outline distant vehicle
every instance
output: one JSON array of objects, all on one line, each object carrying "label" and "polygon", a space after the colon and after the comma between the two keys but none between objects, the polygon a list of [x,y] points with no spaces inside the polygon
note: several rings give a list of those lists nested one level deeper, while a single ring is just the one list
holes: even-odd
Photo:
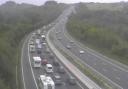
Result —
[{"label": "distant vehicle", "polygon": [[41,66],[41,58],[37,56],[34,56],[33,59],[33,67],[38,68],[42,67]]},{"label": "distant vehicle", "polygon": [[29,45],[34,45],[34,42],[33,41],[29,41]]},{"label": "distant vehicle", "polygon": [[50,53],[50,50],[47,46],[46,51],[46,53]]},{"label": "distant vehicle", "polygon": [[42,50],[41,52],[41,49],[37,49],[37,54],[41,54]]},{"label": "distant vehicle", "polygon": [[47,73],[52,73],[53,71],[53,66],[50,64],[46,64],[46,68],[45,68]]},{"label": "distant vehicle", "polygon": [[60,38],[59,36],[58,40],[62,40],[61,36]]},{"label": "distant vehicle", "polygon": [[51,77],[50,76],[40,75],[39,78],[39,88],[42,89],[55,89],[55,84]]},{"label": "distant vehicle", "polygon": [[69,45],[66,46],[67,49],[71,49],[71,46]]},{"label": "distant vehicle", "polygon": [[60,66],[58,69],[58,72],[62,74],[66,73],[65,72],[64,67]]},{"label": "distant vehicle", "polygon": [[42,65],[44,65],[48,64],[48,63],[47,59],[42,59]]},{"label": "distant vehicle", "polygon": [[50,52],[49,57],[50,59],[54,59],[54,55],[51,53]]},{"label": "distant vehicle", "polygon": [[43,26],[43,29],[46,29],[46,26]]},{"label": "distant vehicle", "polygon": [[71,44],[75,43],[73,42],[75,41],[70,41]]},{"label": "distant vehicle", "polygon": [[54,60],[53,63],[53,65],[58,66],[59,66],[59,62],[56,60]]},{"label": "distant vehicle", "polygon": [[42,40],[45,40],[46,39],[45,35],[41,35]]},{"label": "distant vehicle", "polygon": [[33,36],[37,35],[35,34],[37,33],[32,33]]},{"label": "distant vehicle", "polygon": [[45,41],[44,43],[43,41],[42,45],[46,45]]},{"label": "distant vehicle", "polygon": [[35,52],[36,51],[35,46],[36,45],[29,45],[29,48],[30,52]]},{"label": "distant vehicle", "polygon": [[37,35],[40,35],[41,34],[41,30],[39,28],[37,31]]},{"label": "distant vehicle", "polygon": [[61,33],[61,31],[56,31],[56,35],[57,34]]},{"label": "distant vehicle", "polygon": [[56,32],[57,35],[59,32]]},{"label": "distant vehicle", "polygon": [[53,80],[55,83],[55,85],[62,85],[63,83],[61,77],[58,73],[55,73],[52,78],[53,78]]},{"label": "distant vehicle", "polygon": [[76,79],[74,77],[70,76],[67,80],[67,82],[71,85],[76,85]]},{"label": "distant vehicle", "polygon": [[80,50],[80,54],[84,54],[85,52],[82,50]]},{"label": "distant vehicle", "polygon": [[41,49],[42,48],[42,44],[38,43],[40,44],[35,44],[37,45],[37,49]]},{"label": "distant vehicle", "polygon": [[38,44],[40,44],[40,42],[41,44],[40,39],[35,39],[35,43]]}]

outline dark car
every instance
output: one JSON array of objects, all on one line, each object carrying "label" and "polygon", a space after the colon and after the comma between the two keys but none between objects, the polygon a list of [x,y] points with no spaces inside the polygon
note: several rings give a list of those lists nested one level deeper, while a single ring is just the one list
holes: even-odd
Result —
[{"label": "dark car", "polygon": [[56,60],[54,60],[53,63],[54,66],[59,66],[60,65],[58,61]]},{"label": "dark car", "polygon": [[49,58],[52,59],[54,59],[54,55],[53,54],[49,54]]},{"label": "dark car", "polygon": [[71,85],[76,85],[76,79],[75,78],[70,76],[67,80],[67,82]]},{"label": "dark car", "polygon": [[41,50],[39,49],[37,49],[37,54],[41,54]]},{"label": "dark car", "polygon": [[55,85],[62,85],[63,83],[61,77],[58,73],[55,73],[53,76],[53,80],[55,83]]},{"label": "dark car", "polygon": [[58,68],[58,71],[59,73],[64,74],[65,72],[64,68],[61,66]]}]

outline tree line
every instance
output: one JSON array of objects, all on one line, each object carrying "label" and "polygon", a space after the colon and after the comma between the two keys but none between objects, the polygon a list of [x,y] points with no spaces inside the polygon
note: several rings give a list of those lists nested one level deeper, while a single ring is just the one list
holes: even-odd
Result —
[{"label": "tree line", "polygon": [[[70,18],[67,24],[67,28],[70,34],[76,38],[78,40],[83,43],[87,45],[88,44],[89,46],[94,48],[100,52],[101,52],[114,58],[114,59],[126,64],[128,64],[128,26],[128,13],[127,6],[128,4],[126,3],[123,4],[120,10],[114,10],[112,9],[116,7],[111,8],[107,9],[97,9],[95,10],[91,8],[91,10],[86,3],[78,3],[76,7],[76,13],[73,13]],[[115,4],[113,5],[119,8],[118,6],[120,3]],[[101,8],[104,7],[103,5]],[[109,7],[111,5],[110,3]],[[93,6],[93,3],[92,4]]]},{"label": "tree line", "polygon": [[[33,5],[22,3],[24,4],[18,4],[14,2],[10,1],[9,1],[4,4],[0,6],[0,89],[15,89],[16,87],[16,83],[15,78],[16,76],[15,72],[15,68],[17,63],[17,59],[19,61],[21,60],[16,57],[20,53],[18,49],[18,48],[23,37],[32,31],[40,27],[49,23],[57,18],[67,6],[66,5],[61,3],[59,4],[54,2],[52,5],[49,0],[46,5],[38,6]],[[20,70],[19,68],[18,70]]]}]

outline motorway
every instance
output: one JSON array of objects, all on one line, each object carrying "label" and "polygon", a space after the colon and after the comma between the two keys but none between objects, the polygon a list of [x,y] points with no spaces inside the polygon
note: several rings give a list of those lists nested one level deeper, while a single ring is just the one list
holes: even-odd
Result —
[{"label": "motorway", "polygon": [[[41,54],[36,53],[38,52],[30,53],[29,50],[29,46],[28,44],[31,37],[29,36],[25,41],[23,46],[22,53],[22,64],[23,64],[22,66],[23,70],[22,68],[24,87],[24,89],[39,89],[38,85],[37,80],[39,76],[39,75],[46,74],[46,72],[44,68],[46,67],[44,66],[40,67],[42,68],[36,69],[38,68],[33,68],[32,61],[33,63],[32,57],[35,56],[42,56],[46,59],[48,59],[48,61],[51,65],[53,63],[53,59],[54,61],[55,59],[58,60],[52,52],[48,53],[45,51],[48,49],[47,45],[43,46],[41,50]],[[76,81],[78,83],[75,85],[71,85],[67,83],[66,82],[69,77],[69,76],[73,76],[74,75],[70,74],[70,72],[65,68],[66,73],[64,74],[60,74],[61,78],[62,76],[63,85],[61,86],[56,86],[56,88],[54,89],[83,89],[81,85]],[[54,66],[54,73],[58,73],[57,72],[58,67]],[[54,56],[54,60],[53,58],[50,58],[50,55],[53,55]],[[61,62],[60,65],[62,66]]]},{"label": "motorway", "polygon": [[[42,46],[41,53],[42,54],[37,53],[37,51],[33,53],[30,53],[29,48],[29,44],[30,40],[36,41],[32,38],[32,34],[30,34],[25,40],[23,44],[22,51],[21,60],[22,76],[23,81],[24,89],[40,89],[38,85],[38,81],[39,75],[46,74],[45,67],[43,64],[41,68],[34,68],[33,65],[33,61],[32,57],[35,56],[39,56],[44,58],[48,60],[49,61],[47,62],[52,64],[54,59],[59,60],[52,52],[51,49],[49,53],[47,53],[47,49],[49,49],[47,45],[47,44]],[[55,89],[89,89],[87,88],[83,88],[81,84],[77,81],[77,78],[76,81],[76,85],[72,85],[68,84],[67,79],[71,76],[73,76],[67,68],[65,68],[61,62],[58,63],[62,66],[63,66],[66,72],[65,74],[60,74],[61,78],[62,76],[63,85],[59,86],[55,86]],[[54,66],[53,65],[54,69],[54,73],[57,73],[58,67]],[[54,58],[50,58],[51,54]],[[48,75],[51,76],[53,75]]]},{"label": "motorway", "polygon": [[[106,60],[106,58],[102,56],[98,55],[94,52],[92,52],[89,50],[82,47],[74,40],[70,39],[69,35],[67,35],[66,28],[66,23],[68,19],[68,15],[70,14],[66,14],[66,18],[65,15],[61,17],[63,18],[59,21],[58,22],[55,26],[53,30],[54,30],[52,34],[53,36],[54,34],[54,38],[58,40],[56,43],[56,44],[60,44],[62,45],[60,46],[61,45],[57,45],[61,47],[62,46],[65,47],[65,50],[69,50],[71,52],[66,54],[73,54],[69,56],[75,55],[80,60],[90,67],[99,74],[103,76],[106,79],[110,81],[110,82],[118,87],[118,89],[128,89],[128,71],[117,65]],[[86,53],[80,55],[80,50],[82,50]],[[67,45],[70,45],[71,47],[71,49],[66,49]],[[69,42],[73,41],[74,42],[73,45]]]}]

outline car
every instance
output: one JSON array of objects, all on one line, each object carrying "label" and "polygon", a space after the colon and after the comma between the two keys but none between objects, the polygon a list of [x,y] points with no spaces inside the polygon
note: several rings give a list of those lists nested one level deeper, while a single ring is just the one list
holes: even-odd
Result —
[{"label": "car", "polygon": [[42,59],[41,64],[42,62],[42,66],[43,65],[49,64],[48,63],[47,59]]},{"label": "car", "polygon": [[49,57],[50,59],[54,59],[54,54],[53,53],[49,53]]},{"label": "car", "polygon": [[46,65],[45,69],[47,73],[53,73],[53,68],[52,64],[46,64]]},{"label": "car", "polygon": [[31,41],[30,40],[29,45],[34,45],[34,43],[35,42]]},{"label": "car", "polygon": [[71,46],[69,45],[66,46],[67,49],[71,49]]},{"label": "car", "polygon": [[71,44],[75,43],[73,42],[75,41],[70,41]]},{"label": "car", "polygon": [[76,85],[76,79],[74,77],[70,76],[67,80],[67,84],[68,83],[71,85]]},{"label": "car", "polygon": [[61,77],[58,73],[53,74],[53,77],[52,78],[55,83],[55,85],[62,85],[63,83]]},{"label": "car", "polygon": [[42,53],[40,49],[37,49],[37,54],[41,54]]},{"label": "car", "polygon": [[54,60],[53,63],[54,66],[59,66],[59,62],[56,60]]},{"label": "car", "polygon": [[42,42],[42,45],[46,45],[46,43],[44,42]]},{"label": "car", "polygon": [[78,51],[81,53],[79,54],[84,54],[84,51],[82,50]]},{"label": "car", "polygon": [[62,33],[61,32],[61,31],[57,31],[56,34]]},{"label": "car", "polygon": [[64,67],[60,66],[58,69],[58,73],[63,74],[65,73]]},{"label": "car", "polygon": [[58,40],[61,40],[63,38],[59,37]]}]

